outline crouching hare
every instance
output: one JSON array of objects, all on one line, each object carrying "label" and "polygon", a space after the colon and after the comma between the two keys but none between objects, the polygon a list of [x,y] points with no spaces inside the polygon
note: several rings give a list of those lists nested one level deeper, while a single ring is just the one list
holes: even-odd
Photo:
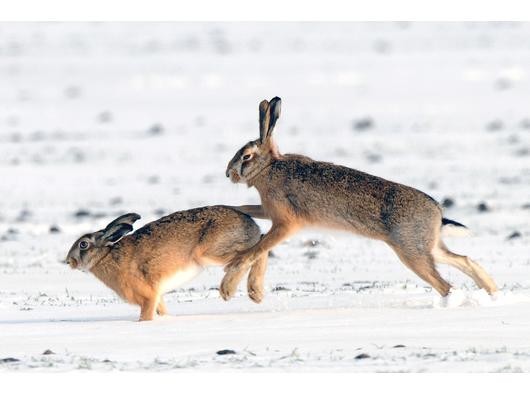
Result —
[{"label": "crouching hare", "polygon": [[275,96],[270,102],[263,100],[259,106],[260,138],[244,145],[229,162],[225,175],[235,183],[244,183],[259,190],[262,206],[245,206],[245,212],[255,217],[272,219],[272,227],[256,245],[241,253],[225,268],[226,274],[220,289],[222,297],[227,299],[232,296],[243,271],[270,249],[303,227],[314,226],[344,230],[383,241],[391,247],[405,265],[445,297],[452,287],[440,275],[435,266],[435,262],[445,263],[453,266],[472,278],[478,286],[491,294],[497,290],[495,283],[479,265],[468,257],[453,253],[444,244],[440,236],[448,231],[466,230],[465,225],[443,218],[441,208],[435,200],[419,190],[349,168],[329,163],[316,161],[302,155],[288,154],[282,155],[273,140],[272,133],[280,114],[281,99]]},{"label": "crouching hare", "polygon": [[[96,232],[83,235],[73,245],[67,255],[66,262],[72,268],[92,273],[127,302],[139,305],[141,309],[140,320],[153,320],[155,311],[160,315],[166,314],[166,308],[161,295],[196,276],[207,265],[227,265],[240,251],[247,250],[259,241],[261,236],[259,227],[249,216],[228,206],[208,206],[174,213],[147,224],[127,236],[133,229],[133,223],[141,217],[137,214],[131,213],[123,215],[111,222],[103,229]],[[263,296],[263,279],[267,262],[267,254],[263,254],[251,271],[248,282],[249,296],[258,304]]]}]

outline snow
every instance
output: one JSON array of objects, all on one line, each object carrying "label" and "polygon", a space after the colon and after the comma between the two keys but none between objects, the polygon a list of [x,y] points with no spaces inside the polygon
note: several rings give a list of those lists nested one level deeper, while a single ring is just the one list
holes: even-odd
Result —
[{"label": "snow", "polygon": [[[503,372],[530,371],[530,249],[530,114],[528,109],[530,50],[525,39],[530,33],[530,23],[268,23],[198,24],[4,23],[0,25],[0,351],[1,370],[217,370]],[[126,304],[90,274],[70,270],[63,262],[69,247],[83,233],[98,230],[124,211],[142,214],[137,227],[170,212],[210,204],[258,204],[258,192],[229,182],[224,175],[225,166],[239,146],[258,135],[257,108],[260,99],[282,96],[282,115],[275,132],[281,152],[296,152],[349,166],[419,188],[440,201],[449,198],[455,202],[444,214],[470,227],[472,237],[445,239],[451,250],[471,256],[491,274],[501,290],[494,300],[475,288],[471,280],[448,266],[440,266],[441,274],[453,284],[460,300],[446,302],[399,262],[390,249],[379,242],[313,228],[300,233],[275,248],[267,270],[265,300],[258,306],[247,297],[244,282],[233,300],[224,303],[217,293],[223,271],[212,267],[164,298],[171,316],[138,323],[139,308]],[[264,232],[270,223],[258,221]],[[236,352],[217,355],[221,349]]]}]

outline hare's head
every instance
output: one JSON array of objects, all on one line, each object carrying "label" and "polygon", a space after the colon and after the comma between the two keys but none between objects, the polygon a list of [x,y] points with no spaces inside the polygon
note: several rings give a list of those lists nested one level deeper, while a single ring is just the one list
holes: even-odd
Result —
[{"label": "hare's head", "polygon": [[279,158],[280,154],[272,138],[272,133],[275,125],[280,115],[281,101],[280,97],[275,97],[270,102],[263,100],[259,106],[259,116],[260,134],[259,139],[249,142],[242,147],[234,156],[228,164],[226,172],[226,176],[230,178],[233,183],[248,183],[275,159]]},{"label": "hare's head", "polygon": [[69,251],[65,262],[73,269],[78,269],[84,271],[88,271],[97,263],[106,256],[109,251],[111,246],[117,242],[125,235],[133,230],[132,224],[137,220],[141,218],[139,214],[129,213],[119,217],[111,222],[103,229],[93,233],[86,234],[79,238],[73,245]]}]

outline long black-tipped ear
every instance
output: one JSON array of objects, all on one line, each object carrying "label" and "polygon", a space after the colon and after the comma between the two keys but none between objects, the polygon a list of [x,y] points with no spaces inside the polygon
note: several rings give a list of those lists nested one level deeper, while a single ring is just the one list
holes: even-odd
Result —
[{"label": "long black-tipped ear", "polygon": [[128,213],[123,215],[122,215],[117,218],[111,222],[106,226],[105,231],[118,224],[122,224],[122,223],[131,225],[142,217],[138,214],[134,213]]},{"label": "long black-tipped ear", "polygon": [[269,122],[267,134],[267,138],[270,138],[274,129],[276,122],[280,116],[281,110],[281,100],[279,97],[275,97],[270,101],[269,106]]},{"label": "long black-tipped ear", "polygon": [[121,216],[114,220],[106,226],[101,237],[101,241],[106,245],[109,245],[115,243],[121,239],[125,235],[133,230],[132,224],[136,221],[141,218],[139,214],[133,213],[129,213]]},{"label": "long black-tipped ear", "polygon": [[269,103],[267,100],[263,100],[259,105],[259,115],[260,137],[260,142],[263,143],[267,137],[268,132],[269,128],[269,122],[270,118],[269,113]]}]

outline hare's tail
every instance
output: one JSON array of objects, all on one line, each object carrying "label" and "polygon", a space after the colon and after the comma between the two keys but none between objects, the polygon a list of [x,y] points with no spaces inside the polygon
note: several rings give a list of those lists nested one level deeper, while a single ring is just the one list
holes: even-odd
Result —
[{"label": "hare's tail", "polygon": [[469,236],[471,233],[469,229],[464,225],[456,221],[446,218],[442,218],[441,231],[441,236],[449,236],[462,237]]}]

